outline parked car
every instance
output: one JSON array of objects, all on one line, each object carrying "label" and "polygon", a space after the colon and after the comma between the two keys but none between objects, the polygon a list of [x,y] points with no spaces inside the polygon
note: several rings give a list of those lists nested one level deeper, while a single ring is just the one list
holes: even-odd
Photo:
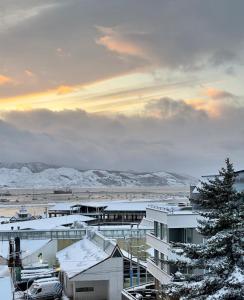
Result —
[{"label": "parked car", "polygon": [[53,278],[47,278],[43,279],[35,280],[29,289],[27,289],[24,293],[24,298],[30,300],[43,300],[60,299],[62,296],[62,289],[63,291],[62,285],[58,279],[59,278],[55,278],[51,277]]}]

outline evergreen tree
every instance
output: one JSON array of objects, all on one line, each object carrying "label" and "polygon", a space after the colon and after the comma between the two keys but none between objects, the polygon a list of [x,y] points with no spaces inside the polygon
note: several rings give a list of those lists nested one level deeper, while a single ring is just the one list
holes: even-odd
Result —
[{"label": "evergreen tree", "polygon": [[199,221],[198,231],[204,238],[203,244],[177,244],[182,250],[178,259],[174,263],[179,267],[179,271],[186,268],[191,271],[187,274],[177,272],[172,283],[166,287],[166,294],[182,299],[215,300],[239,300],[244,299],[244,221],[244,194],[237,192],[234,188],[234,184],[236,176],[232,165],[228,159],[226,159],[226,167],[221,169],[218,176],[205,182],[201,182],[201,188],[198,189],[199,193],[199,200],[193,200],[198,207],[200,216],[202,217]]}]

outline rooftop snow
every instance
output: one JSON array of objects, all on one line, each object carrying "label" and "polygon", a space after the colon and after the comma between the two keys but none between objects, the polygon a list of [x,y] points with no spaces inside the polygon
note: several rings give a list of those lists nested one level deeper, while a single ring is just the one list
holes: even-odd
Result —
[{"label": "rooftop snow", "polygon": [[[146,208],[152,205],[154,206],[171,207],[173,207],[171,206],[166,206],[164,201],[160,200],[162,201],[144,201],[138,202],[140,201],[115,202],[108,204],[108,205],[105,210],[106,211],[146,211]],[[176,206],[172,206],[174,207],[176,207]],[[182,199],[181,200],[182,202]]]},{"label": "rooftop snow", "polygon": [[49,212],[51,209],[51,211],[56,210],[70,211],[72,206],[78,204],[74,202],[75,203],[70,203],[70,202],[68,203],[58,203],[54,205],[49,208]]},{"label": "rooftop snow", "polygon": [[60,264],[61,270],[66,272],[69,278],[73,277],[78,274],[94,266],[109,257],[109,255],[95,244],[86,238],[85,238],[60,251],[56,255],[57,259],[58,259]]},{"label": "rooftop snow", "polygon": [[25,229],[42,230],[54,229],[60,226],[71,224],[72,224],[77,221],[78,222],[85,222],[90,221],[95,219],[87,216],[79,215],[67,215],[69,216],[54,217],[50,218],[46,218],[28,221],[24,221],[12,223],[4,224],[0,224],[0,231],[3,230],[11,230],[11,227],[14,227],[16,230],[19,226],[21,230]]},{"label": "rooftop snow", "polygon": [[8,222],[10,218],[6,217],[0,217],[0,223],[3,222]]}]

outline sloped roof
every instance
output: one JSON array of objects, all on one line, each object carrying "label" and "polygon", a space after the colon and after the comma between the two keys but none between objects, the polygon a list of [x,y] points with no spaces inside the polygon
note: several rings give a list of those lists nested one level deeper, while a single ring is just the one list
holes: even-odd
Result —
[{"label": "sloped roof", "polygon": [[56,255],[57,259],[58,259],[60,264],[61,270],[65,272],[69,278],[71,278],[87,270],[101,262],[110,257],[110,254],[109,254],[88,239],[85,238],[81,240],[60,251]]}]

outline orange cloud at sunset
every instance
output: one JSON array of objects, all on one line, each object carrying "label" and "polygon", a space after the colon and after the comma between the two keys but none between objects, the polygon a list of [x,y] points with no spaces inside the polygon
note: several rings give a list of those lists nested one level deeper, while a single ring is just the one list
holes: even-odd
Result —
[{"label": "orange cloud at sunset", "polygon": [[229,98],[233,98],[236,96],[231,93],[227,92],[227,91],[214,88],[207,88],[205,92],[203,93],[207,96],[212,99],[220,99]]},{"label": "orange cloud at sunset", "polygon": [[144,51],[137,45],[131,41],[130,41],[117,32],[110,28],[98,27],[98,29],[103,35],[103,36],[97,39],[96,42],[99,45],[101,45],[105,47],[109,50],[115,52],[119,54],[127,55],[144,57],[145,55]]},{"label": "orange cloud at sunset", "polygon": [[0,75],[0,85],[10,84],[14,82],[14,80],[9,77],[5,76],[1,74]]},{"label": "orange cloud at sunset", "polygon": [[70,86],[63,85],[61,86],[60,86],[56,89],[57,93],[57,94],[62,95],[68,94],[74,91],[75,89],[74,87]]},{"label": "orange cloud at sunset", "polygon": [[184,101],[195,109],[197,110],[201,110],[205,111],[208,115],[215,118],[220,116],[221,112],[221,108],[220,105],[212,100],[204,99],[188,99]]}]

